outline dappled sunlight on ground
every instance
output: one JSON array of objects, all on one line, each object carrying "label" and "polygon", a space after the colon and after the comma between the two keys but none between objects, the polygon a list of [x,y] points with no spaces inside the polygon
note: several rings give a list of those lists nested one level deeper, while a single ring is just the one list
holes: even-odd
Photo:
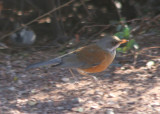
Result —
[{"label": "dappled sunlight on ground", "polygon": [[[75,83],[74,79],[68,69],[60,69],[52,67],[48,67],[36,69],[28,71],[24,71],[24,68],[31,62],[33,63],[39,60],[45,59],[55,55],[50,56],[50,52],[45,52],[36,52],[32,55],[25,56],[16,54],[11,56],[9,54],[5,54],[1,55],[0,78],[0,109],[2,113],[20,114],[33,113],[39,114],[40,113],[64,113],[68,114],[71,113],[76,114],[77,112],[88,113],[106,113],[110,112],[121,113],[143,113],[145,112],[156,113],[160,112],[160,94],[160,64],[159,66],[160,60],[159,58],[148,58],[148,56],[140,55],[137,59],[135,68],[133,65],[133,56],[132,54],[125,58],[126,62],[122,62],[119,66],[110,66],[106,71],[99,73],[93,75],[97,77],[97,81],[91,77],[83,76],[74,71],[75,75],[78,79]],[[154,60],[156,64],[149,68],[146,66],[146,62],[150,60]],[[160,55],[160,50],[155,48],[154,55]],[[152,54],[152,51],[147,51],[143,53],[147,55]],[[115,62],[118,63],[121,59],[118,57]],[[125,57],[126,54],[122,54],[121,58]],[[68,78],[65,80],[62,78]],[[40,57],[39,53],[41,53]]]}]

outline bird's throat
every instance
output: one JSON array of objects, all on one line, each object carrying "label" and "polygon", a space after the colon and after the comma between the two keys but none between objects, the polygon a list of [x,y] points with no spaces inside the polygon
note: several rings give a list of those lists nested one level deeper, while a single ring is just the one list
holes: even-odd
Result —
[{"label": "bird's throat", "polygon": [[122,43],[118,43],[118,44],[111,48],[110,51],[115,51],[121,44]]}]

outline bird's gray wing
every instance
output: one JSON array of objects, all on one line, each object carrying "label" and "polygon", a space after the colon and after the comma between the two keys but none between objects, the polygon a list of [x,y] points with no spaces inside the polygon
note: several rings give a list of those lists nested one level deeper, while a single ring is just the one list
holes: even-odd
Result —
[{"label": "bird's gray wing", "polygon": [[62,58],[62,63],[58,66],[62,67],[67,68],[78,68],[84,65],[85,63],[81,61],[77,58],[77,54],[76,53],[72,53],[72,54],[67,55]]},{"label": "bird's gray wing", "polygon": [[53,59],[46,61],[33,64],[32,64],[28,66],[27,66],[26,70],[33,69],[31,68],[36,68],[41,66],[52,65],[56,65],[61,64],[62,60],[61,62],[61,58],[57,58]]},{"label": "bird's gray wing", "polygon": [[26,70],[29,70],[30,69],[39,67],[48,65],[52,65],[57,67],[68,68],[78,68],[82,66],[83,64],[84,66],[84,63],[79,61],[76,54],[74,53],[69,53],[71,54],[67,54],[53,59],[46,61],[33,64],[32,64],[28,66],[27,66]]}]

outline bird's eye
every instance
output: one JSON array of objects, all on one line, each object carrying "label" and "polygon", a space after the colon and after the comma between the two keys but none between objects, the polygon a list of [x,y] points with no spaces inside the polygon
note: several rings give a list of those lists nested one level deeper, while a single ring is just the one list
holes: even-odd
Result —
[{"label": "bird's eye", "polygon": [[113,45],[115,45],[119,42],[115,41],[112,41],[111,44]]}]

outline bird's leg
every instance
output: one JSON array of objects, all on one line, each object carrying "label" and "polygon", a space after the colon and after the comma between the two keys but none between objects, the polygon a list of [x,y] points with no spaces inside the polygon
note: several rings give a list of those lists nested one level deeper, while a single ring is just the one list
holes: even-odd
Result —
[{"label": "bird's leg", "polygon": [[79,69],[76,70],[82,75],[92,77],[92,80],[93,78],[95,82],[98,80],[95,76],[91,75],[90,75],[87,73]]},{"label": "bird's leg", "polygon": [[103,86],[96,77],[97,76],[91,75],[89,75],[89,74],[85,72],[80,69],[77,69],[78,72],[82,75],[89,76],[87,77],[92,77],[92,79],[99,87],[104,88]]},{"label": "bird's leg", "polygon": [[70,72],[76,83],[78,79],[77,78],[74,74],[72,70],[73,69],[69,69]]}]

